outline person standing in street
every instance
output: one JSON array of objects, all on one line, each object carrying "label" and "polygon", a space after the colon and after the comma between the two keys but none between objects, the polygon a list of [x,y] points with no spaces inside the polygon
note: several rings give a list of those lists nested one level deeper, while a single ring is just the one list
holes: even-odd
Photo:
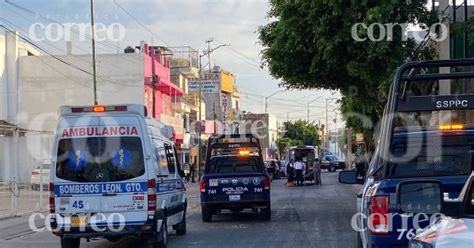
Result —
[{"label": "person standing in street", "polygon": [[296,173],[297,186],[302,186],[304,182],[303,173],[305,166],[303,162],[298,158],[295,163],[294,166]]},{"label": "person standing in street", "polygon": [[287,184],[285,184],[289,187],[291,187],[293,186],[294,176],[294,161],[292,158],[287,165],[286,167],[287,177]]},{"label": "person standing in street", "polygon": [[192,183],[195,183],[195,174],[197,165],[196,160],[196,158],[190,166],[190,174]]},{"label": "person standing in street", "polygon": [[318,185],[322,185],[321,176],[322,168],[321,170],[321,165],[318,158],[317,157],[313,163],[313,168],[315,175],[315,184]]}]

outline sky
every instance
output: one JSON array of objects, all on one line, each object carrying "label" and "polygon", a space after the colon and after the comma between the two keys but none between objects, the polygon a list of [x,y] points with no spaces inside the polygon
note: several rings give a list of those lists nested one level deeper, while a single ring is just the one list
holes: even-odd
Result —
[{"label": "sky", "polygon": [[[268,23],[267,14],[269,7],[267,0],[115,0],[118,5],[112,0],[95,0],[96,23],[112,24],[119,23],[125,27],[124,39],[117,42],[108,40],[97,44],[97,53],[121,53],[126,46],[136,46],[142,40],[155,45],[174,46],[190,46],[202,52],[206,47],[205,40],[214,37],[213,47],[223,44],[231,45],[218,49],[212,55],[210,64],[219,66],[237,75],[237,84],[241,93],[241,109],[256,113],[265,112],[265,97],[283,89],[279,87],[280,80],[272,78],[266,68],[260,68],[260,53],[263,48],[259,45],[257,31],[260,26]],[[46,25],[55,21],[62,23],[89,23],[90,19],[89,14],[90,9],[89,0],[50,0],[46,1],[28,0],[0,0],[0,23],[12,29],[20,30],[21,34],[28,36],[32,25],[39,22]],[[268,100],[268,112],[275,114],[281,121],[307,118],[308,103],[311,102],[309,115],[311,121],[325,121],[325,98],[339,97],[339,93],[319,90],[279,92]],[[73,53],[88,53],[91,49],[90,41],[82,37],[75,37],[72,33]],[[65,54],[65,41],[61,40],[57,42],[37,42],[40,46],[56,54]],[[329,119],[333,120],[337,109],[329,102]],[[125,8],[134,18],[126,14],[119,6]]]}]

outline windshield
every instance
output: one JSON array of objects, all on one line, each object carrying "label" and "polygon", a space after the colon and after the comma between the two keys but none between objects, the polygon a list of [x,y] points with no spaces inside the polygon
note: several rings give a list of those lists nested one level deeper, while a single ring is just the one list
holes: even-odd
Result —
[{"label": "windshield", "polygon": [[255,156],[243,157],[230,156],[226,157],[220,157],[212,158],[209,164],[208,173],[247,173],[258,172],[263,171],[262,163],[260,158]]},{"label": "windshield", "polygon": [[145,173],[143,154],[141,140],[137,137],[95,137],[91,138],[86,138],[64,139],[60,140],[58,147],[57,155],[56,176],[59,178],[76,182],[105,182],[126,180],[140,176]]}]

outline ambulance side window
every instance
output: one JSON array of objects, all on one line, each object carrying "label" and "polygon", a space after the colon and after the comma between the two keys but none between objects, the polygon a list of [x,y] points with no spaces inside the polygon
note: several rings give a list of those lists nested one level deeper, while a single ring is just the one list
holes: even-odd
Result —
[{"label": "ambulance side window", "polygon": [[176,170],[176,157],[174,153],[174,149],[173,146],[169,144],[165,144],[166,155],[168,159],[168,170],[170,174],[175,174]]},{"label": "ambulance side window", "polygon": [[158,139],[153,138],[153,143],[155,148],[156,164],[155,164],[157,175],[167,175],[171,173],[168,169],[168,161],[165,148],[165,145],[163,141]]}]

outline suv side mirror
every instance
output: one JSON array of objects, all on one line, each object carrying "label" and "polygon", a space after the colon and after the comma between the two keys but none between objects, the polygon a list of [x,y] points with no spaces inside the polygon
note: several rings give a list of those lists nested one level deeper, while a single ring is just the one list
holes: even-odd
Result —
[{"label": "suv side mirror", "polygon": [[402,212],[407,213],[411,213],[415,214],[420,213],[428,214],[429,215],[437,213],[441,213],[443,204],[443,196],[442,185],[440,181],[434,180],[414,180],[412,181],[405,181],[400,183],[397,187],[397,206]]},{"label": "suv side mirror", "polygon": [[341,171],[339,174],[339,182],[343,184],[356,184],[358,183],[357,176],[357,172],[352,170],[348,171]]}]

